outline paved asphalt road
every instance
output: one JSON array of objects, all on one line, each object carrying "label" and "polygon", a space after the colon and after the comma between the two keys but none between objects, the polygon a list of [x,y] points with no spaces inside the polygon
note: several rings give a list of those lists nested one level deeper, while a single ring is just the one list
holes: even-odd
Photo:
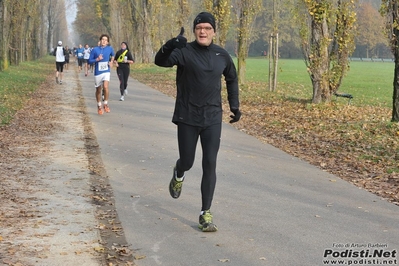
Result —
[{"label": "paved asphalt road", "polygon": [[170,197],[168,188],[173,166],[178,156],[175,125],[170,122],[175,100],[131,78],[128,87],[129,93],[124,102],[119,101],[119,82],[114,70],[111,77],[110,103],[111,113],[97,116],[92,73],[87,77],[79,75],[87,107],[100,148],[103,161],[113,189],[117,208],[128,242],[135,251],[135,255],[142,258],[135,261],[138,266],[168,265],[227,265],[244,266],[249,265],[292,266],[327,265],[328,260],[342,260],[343,265],[398,265],[399,237],[399,208],[334,176],[239,131],[227,124],[223,124],[222,139],[217,168],[218,180],[212,210],[219,231],[215,233],[202,233],[197,228],[200,205],[201,150],[198,146],[194,167],[187,173],[181,197],[177,200]]}]

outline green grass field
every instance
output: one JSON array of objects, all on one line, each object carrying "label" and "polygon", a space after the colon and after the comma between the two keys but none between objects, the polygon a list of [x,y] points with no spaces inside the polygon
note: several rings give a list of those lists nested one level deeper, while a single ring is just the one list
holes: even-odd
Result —
[{"label": "green grass field", "polygon": [[[350,70],[344,78],[341,86],[338,92],[352,94],[354,97],[352,103],[356,105],[376,105],[389,107],[392,106],[393,83],[394,71],[394,64],[391,62],[363,62],[355,61],[350,63]],[[312,94],[312,85],[303,60],[279,60],[278,85],[277,90],[285,92],[289,94],[297,94],[297,97],[304,98],[311,98]],[[268,60],[264,58],[250,58],[247,62],[247,80],[257,82],[268,84]]]},{"label": "green grass field", "polygon": [[[344,78],[339,92],[352,94],[354,98],[351,103],[358,106],[367,105],[373,105],[385,107],[391,107],[392,105],[394,66],[393,62],[363,62],[355,61],[350,63],[350,69],[348,73]],[[312,95],[312,87],[310,78],[307,72],[304,61],[299,59],[293,60],[279,59],[278,84],[277,90],[279,95],[282,95],[287,98],[306,99],[311,99]],[[268,60],[261,57],[247,58],[247,65],[246,78],[249,84],[241,88],[243,98],[255,96],[259,97],[263,95],[266,97],[269,95],[268,88]],[[158,67],[152,64],[148,65],[142,65],[138,64],[134,66],[133,72],[160,73],[165,73],[170,75],[174,80],[174,70],[172,69]],[[339,98],[336,100],[345,102],[348,99]]]}]

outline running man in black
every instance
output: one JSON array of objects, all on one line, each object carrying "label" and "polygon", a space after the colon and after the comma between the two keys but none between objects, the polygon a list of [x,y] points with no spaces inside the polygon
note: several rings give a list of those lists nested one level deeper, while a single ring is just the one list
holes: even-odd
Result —
[{"label": "running man in black", "polygon": [[120,85],[120,90],[121,96],[120,101],[124,101],[124,97],[128,94],[127,89],[127,84],[130,73],[130,64],[134,63],[134,60],[132,55],[126,42],[122,42],[121,44],[121,48],[120,50],[116,52],[115,59],[117,60],[114,60],[116,64],[118,77],[119,77]]},{"label": "running man in black", "polygon": [[199,218],[199,228],[205,232],[212,232],[217,231],[217,227],[213,222],[213,217],[210,211],[216,183],[216,167],[217,155],[220,145],[222,116],[221,77],[224,76],[227,88],[230,110],[233,114],[230,123],[238,122],[242,114],[239,110],[239,94],[237,72],[234,64],[227,51],[213,43],[216,27],[215,18],[210,13],[202,12],[194,19],[193,28],[195,40],[189,44],[184,36],[184,27],[179,35],[165,43],[157,53],[155,59],[155,64],[164,67],[171,67],[177,64],[177,72],[176,76],[177,92],[174,114],[172,120],[177,126],[177,132],[179,152],[179,157],[173,171],[173,175],[169,188],[170,193],[173,198],[179,198],[185,174],[193,166],[197,143],[200,138],[203,153],[202,164],[203,173],[201,184],[202,206]]}]

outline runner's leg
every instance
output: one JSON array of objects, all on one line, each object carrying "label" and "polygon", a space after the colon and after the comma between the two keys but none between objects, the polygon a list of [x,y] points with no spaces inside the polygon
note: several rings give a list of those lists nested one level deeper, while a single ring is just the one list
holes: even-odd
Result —
[{"label": "runner's leg", "polygon": [[196,127],[181,123],[179,123],[177,127],[178,142],[179,152],[179,158],[176,163],[176,169],[178,177],[182,177],[185,171],[188,171],[192,166],[194,162],[196,149],[197,144],[199,136],[199,129]]},{"label": "runner's leg", "polygon": [[221,129],[221,124],[216,124],[206,128],[200,133],[200,137],[203,154],[202,163],[203,173],[201,185],[202,201],[202,211],[210,209],[213,197],[216,184],[216,168],[217,156],[219,149],[220,145]]}]

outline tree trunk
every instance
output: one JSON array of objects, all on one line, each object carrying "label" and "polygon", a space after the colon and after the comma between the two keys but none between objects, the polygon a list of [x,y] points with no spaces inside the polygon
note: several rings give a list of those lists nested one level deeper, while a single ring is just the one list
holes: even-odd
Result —
[{"label": "tree trunk", "polygon": [[269,91],[274,91],[274,87],[272,83],[273,77],[273,70],[274,72],[273,63],[273,35],[270,35],[269,40],[269,48],[268,52],[269,66],[269,77],[268,75],[269,83]]},{"label": "tree trunk", "polygon": [[142,30],[143,28],[142,35],[143,39],[142,46],[142,62],[145,63],[150,63],[152,60],[152,44],[149,30],[151,23],[149,20],[148,9],[147,2],[143,0],[143,10],[144,16],[142,24]]},{"label": "tree trunk", "polygon": [[279,52],[279,35],[277,31],[276,34],[276,35],[274,47],[274,60],[273,65],[274,63],[273,81],[273,85],[274,91],[277,90],[277,76],[278,70]]},{"label": "tree trunk", "polygon": [[273,32],[270,38],[269,59],[269,90],[274,92],[277,88],[277,84],[278,54],[278,23],[279,25],[278,5],[275,0],[273,0],[273,11],[272,15],[273,27]]},{"label": "tree trunk", "polygon": [[331,95],[329,88],[329,53],[328,49],[329,45],[329,34],[327,22],[325,16],[320,22],[312,21],[312,46],[316,53],[317,57],[310,58],[311,72],[311,78],[313,86],[313,95],[312,102],[316,104],[323,102],[330,101]]},{"label": "tree trunk", "polygon": [[239,18],[238,41],[238,49],[237,53],[238,53],[237,57],[238,64],[237,62],[238,68],[237,66],[239,84],[245,84],[246,64],[246,59],[248,51],[249,26],[249,20],[247,12],[246,7],[247,6],[243,5],[240,10],[239,14]]},{"label": "tree trunk", "polygon": [[391,121],[394,122],[399,122],[399,58],[397,53],[395,56],[395,68],[394,73],[393,92],[393,102],[392,117]]},{"label": "tree trunk", "polygon": [[245,57],[239,56],[237,60],[237,66],[238,78],[239,84],[245,84],[246,65],[246,62]]},{"label": "tree trunk", "polygon": [[[399,122],[399,49],[398,45],[394,45],[393,51],[395,59],[394,79],[393,86],[393,102],[392,117],[391,121],[394,122]],[[399,42],[399,30],[397,27],[393,27],[393,35],[395,39],[395,43],[398,44]],[[398,13],[398,4],[394,4],[393,17],[393,21],[397,21],[399,20]]]},{"label": "tree trunk", "polygon": [[279,33],[275,32],[270,36],[269,49],[269,90],[273,92],[276,91],[277,87],[277,79],[278,59],[278,34]]},{"label": "tree trunk", "polygon": [[246,36],[248,35],[244,32],[248,29],[246,29],[241,26],[239,32],[240,30],[238,41],[238,47],[237,64],[238,78],[239,84],[243,84],[245,83],[246,63],[246,57],[248,47],[247,46]]},{"label": "tree trunk", "polygon": [[4,0],[0,0],[0,71],[5,70],[8,68],[9,64],[8,50],[9,44],[9,21],[7,5]]},{"label": "tree trunk", "polygon": [[47,41],[46,48],[47,46],[47,51],[50,52],[53,47],[52,46],[53,33],[54,25],[53,20],[54,20],[53,16],[51,0],[50,1],[48,5],[47,16],[48,25],[47,32]]},{"label": "tree trunk", "polygon": [[354,1],[343,1],[339,0],[335,1],[323,0],[301,0],[308,13],[308,17],[304,21],[300,16],[298,21],[301,25],[300,33],[302,41],[302,47],[308,72],[310,76],[313,87],[313,93],[312,102],[316,104],[323,102],[330,102],[332,94],[339,88],[343,77],[347,71],[348,67],[348,57],[353,51],[355,46],[354,43],[356,15],[356,6]]},{"label": "tree trunk", "polygon": [[152,59],[153,54],[151,37],[150,31],[151,25],[151,14],[149,14],[149,5],[148,1],[143,0],[136,2],[132,0],[130,2],[130,7],[132,11],[130,17],[133,27],[133,33],[132,35],[136,37],[133,40],[133,44],[135,48],[135,54],[137,54],[136,61],[142,63],[147,63],[152,62],[153,58]]}]

